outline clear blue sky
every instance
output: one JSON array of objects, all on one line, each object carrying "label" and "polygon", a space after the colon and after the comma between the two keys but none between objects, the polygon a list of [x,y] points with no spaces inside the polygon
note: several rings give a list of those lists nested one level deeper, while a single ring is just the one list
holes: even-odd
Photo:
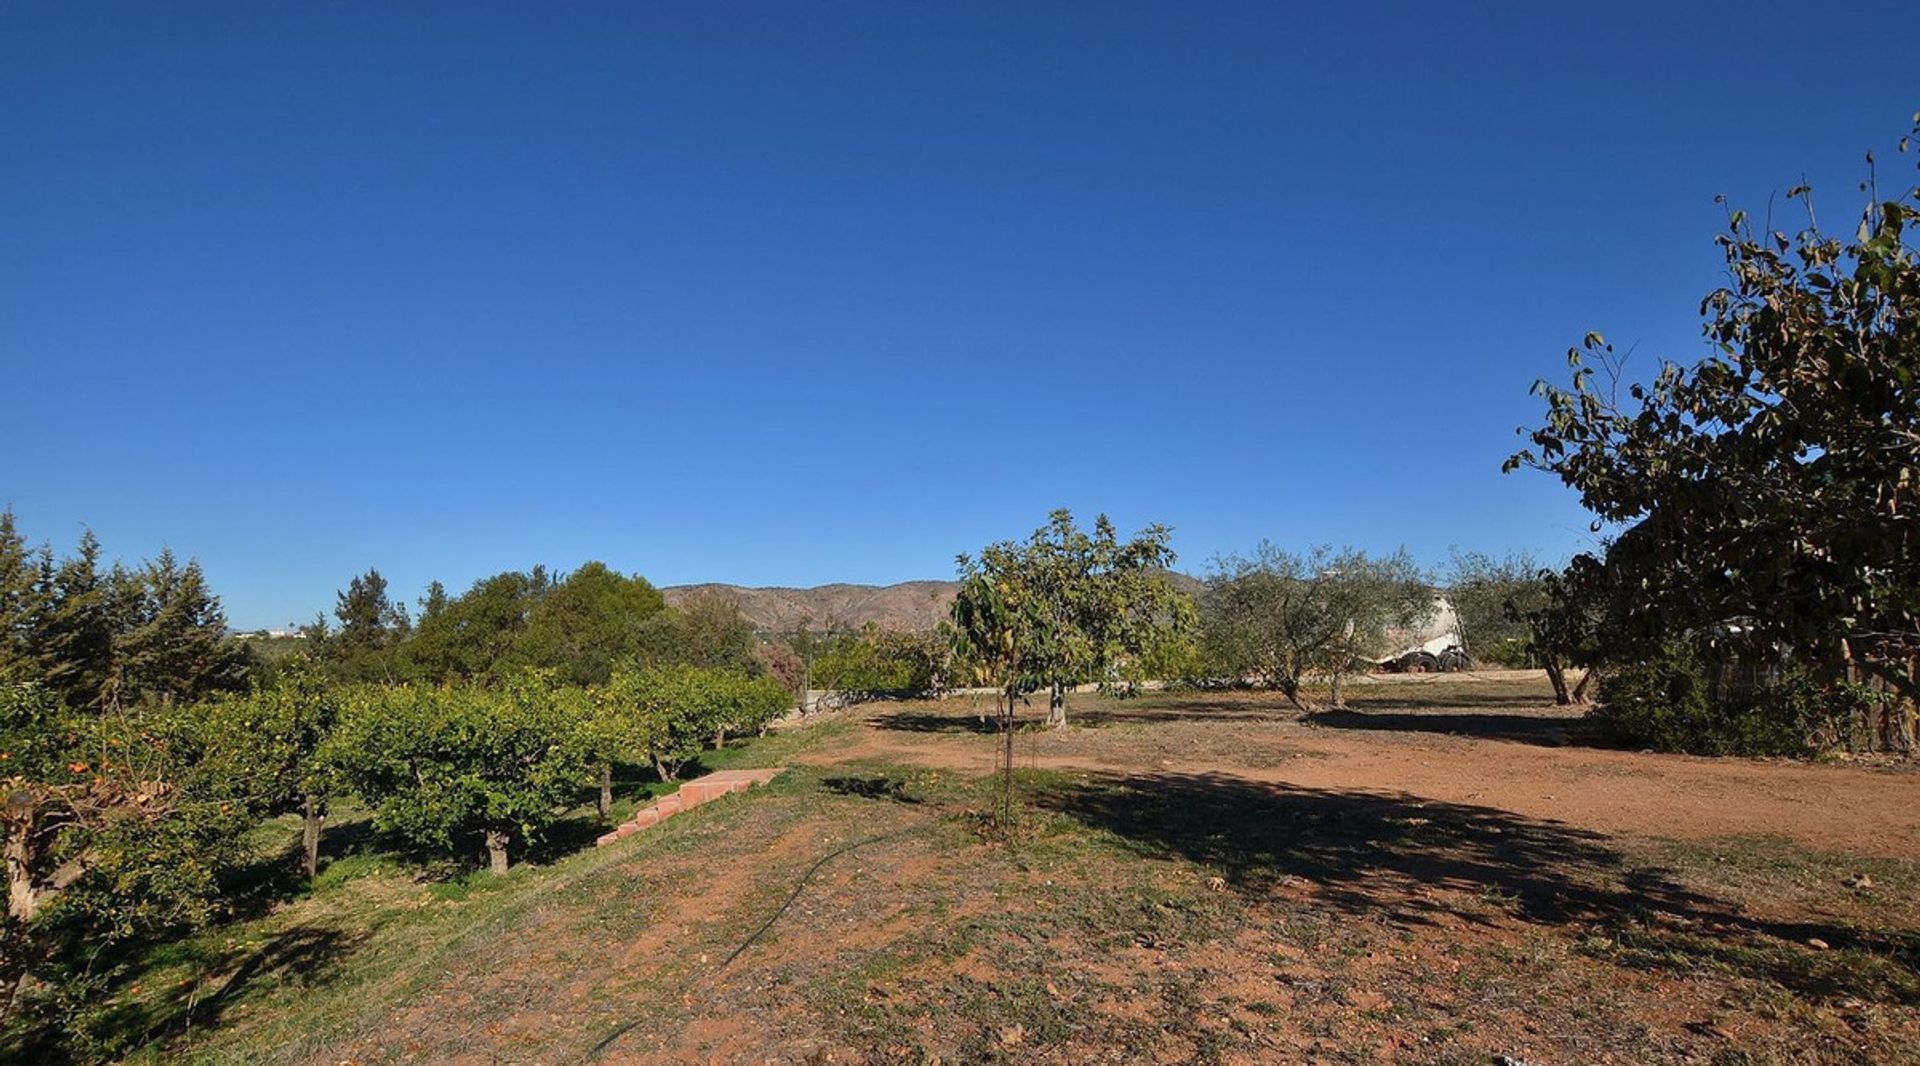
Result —
[{"label": "clear blue sky", "polygon": [[598,558],[661,582],[813,583],[947,577],[954,553],[1031,530],[1053,506],[1171,524],[1187,569],[1268,536],[1286,547],[1344,541],[1440,562],[1451,545],[1563,555],[1589,542],[1583,513],[1547,476],[1498,472],[1538,405],[1526,392],[1588,328],[1654,355],[1698,355],[1697,300],[1718,279],[1715,192],[1755,208],[1806,174],[1844,228],[1866,148],[1890,152],[1920,101],[1920,5],[1688,4],[1652,4],[371,4],[13,4],[0,11],[0,375],[6,395],[0,491],[31,536],[67,548],[85,525],[128,560],[168,546],[201,559],[238,625],[275,625],[323,610],[349,575],[377,564],[410,599],[433,577],[457,588],[497,570]]}]

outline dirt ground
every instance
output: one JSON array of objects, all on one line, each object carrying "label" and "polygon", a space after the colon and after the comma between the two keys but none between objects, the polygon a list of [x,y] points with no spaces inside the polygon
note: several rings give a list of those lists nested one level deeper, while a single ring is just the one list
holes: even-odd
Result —
[{"label": "dirt ground", "polygon": [[[1581,743],[1581,712],[1544,701],[1545,677],[1530,670],[1474,674],[1385,676],[1348,693],[1348,711],[1300,712],[1276,694],[1241,692],[1099,700],[1075,719],[1097,729],[1025,733],[1016,740],[1020,765],[1054,769],[1143,770],[1178,774],[1225,773],[1252,781],[1397,794],[1451,803],[1468,803],[1601,833],[1692,839],[1770,834],[1813,848],[1920,858],[1920,774],[1907,767],[1699,757],[1622,751]],[[870,709],[858,743],[816,756],[822,762],[873,759],[977,772],[997,754],[974,709],[990,710],[985,700],[970,701],[964,711],[947,700]]]},{"label": "dirt ground", "polygon": [[[1021,824],[1011,844],[987,828],[997,741],[970,699],[864,706],[776,737],[792,770],[767,790],[717,801],[631,839],[511,879],[492,902],[410,903],[426,917],[371,934],[357,952],[407,958],[353,982],[327,977],[235,1010],[189,1058],[296,1062],[1403,1063],[1920,1062],[1920,774],[1898,767],[1657,756],[1598,747],[1576,717],[1544,705],[1538,677],[1512,675],[1355,685],[1346,710],[1303,713],[1268,695],[1198,693],[1076,699],[1070,729],[1017,735]],[[324,921],[294,909],[290,929]]]}]

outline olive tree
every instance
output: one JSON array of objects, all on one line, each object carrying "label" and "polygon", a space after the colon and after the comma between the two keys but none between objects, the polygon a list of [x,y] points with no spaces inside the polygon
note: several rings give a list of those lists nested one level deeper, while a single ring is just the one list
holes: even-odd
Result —
[{"label": "olive tree", "polygon": [[1290,553],[1264,541],[1250,556],[1226,556],[1215,562],[1202,603],[1204,638],[1209,657],[1237,680],[1249,680],[1278,689],[1299,709],[1309,707],[1302,690],[1308,677],[1325,676],[1334,682],[1334,704],[1340,704],[1338,683],[1360,650],[1381,647],[1389,627],[1409,625],[1433,607],[1433,595],[1405,550],[1374,558],[1359,550],[1319,547],[1306,554]]}]

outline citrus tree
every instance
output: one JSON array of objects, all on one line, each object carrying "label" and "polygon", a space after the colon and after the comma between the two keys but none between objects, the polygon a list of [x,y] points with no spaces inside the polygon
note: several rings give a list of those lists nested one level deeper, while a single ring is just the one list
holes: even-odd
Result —
[{"label": "citrus tree", "polygon": [[464,837],[482,836],[493,873],[507,872],[510,842],[534,839],[572,802],[588,773],[582,727],[587,717],[584,690],[558,685],[548,676],[523,673],[499,687],[412,685],[356,689],[343,698],[341,720],[326,751],[355,790],[375,808],[375,824],[417,844],[453,850]]},{"label": "citrus tree", "polygon": [[248,820],[246,808],[184,787],[178,757],[156,724],[130,711],[87,712],[70,709],[44,687],[18,682],[0,684],[0,786],[6,795],[0,835],[7,875],[4,922],[0,929],[0,1022],[27,1001],[53,1012],[56,1025],[97,997],[126,963],[128,943],[197,928],[227,913],[222,881],[245,858],[239,840]]},{"label": "citrus tree", "polygon": [[268,817],[291,811],[302,815],[302,848],[304,869],[309,879],[317,873],[322,834],[330,800],[341,787],[339,768],[328,744],[340,718],[340,686],[309,662],[295,661],[283,668],[273,682],[244,695],[218,696],[175,713],[172,735],[182,747],[198,787],[206,793],[246,804],[258,816]]},{"label": "citrus tree", "polygon": [[976,681],[1001,692],[998,716],[1003,743],[1003,817],[1010,819],[1012,808],[1012,731],[1018,700],[1041,687],[1049,689],[1049,725],[1066,724],[1065,690],[1084,680],[1112,681],[1121,662],[1138,656],[1191,625],[1192,604],[1172,587],[1164,570],[1175,561],[1166,527],[1154,524],[1123,544],[1105,515],[1098,516],[1091,534],[1077,528],[1069,511],[1059,510],[1025,542],[1002,542],[986,546],[977,557],[962,554],[957,561],[962,583],[950,612],[957,657],[973,671]]}]

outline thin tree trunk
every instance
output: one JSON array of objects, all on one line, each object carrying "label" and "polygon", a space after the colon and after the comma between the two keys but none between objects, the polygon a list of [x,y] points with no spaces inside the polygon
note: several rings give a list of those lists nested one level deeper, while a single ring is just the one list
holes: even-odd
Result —
[{"label": "thin tree trunk", "polygon": [[1344,709],[1344,702],[1341,689],[1342,671],[1336,667],[1331,676],[1330,706],[1334,709]]},{"label": "thin tree trunk", "polygon": [[304,869],[310,880],[317,876],[320,845],[325,814],[325,800],[319,796],[310,794],[304,797],[303,814],[303,838]]},{"label": "thin tree trunk", "polygon": [[1060,728],[1065,726],[1067,722],[1066,711],[1066,695],[1064,683],[1056,681],[1050,686],[1049,699],[1049,707],[1047,723],[1049,728]]},{"label": "thin tree trunk", "polygon": [[1006,709],[1002,716],[1001,728],[1003,739],[1002,775],[1003,779],[1003,809],[1002,826],[1004,831],[1011,833],[1012,823],[1014,747],[1013,730],[1014,712],[1016,693],[1010,685],[1006,693]]},{"label": "thin tree trunk", "polygon": [[716,750],[720,750],[724,749],[726,738],[726,728],[723,726],[717,729],[714,746]]},{"label": "thin tree trunk", "polygon": [[662,781],[673,781],[675,777],[675,770],[668,765],[656,754],[652,759],[657,775]]},{"label": "thin tree trunk", "polygon": [[609,817],[612,800],[611,760],[601,762],[600,771],[599,792],[597,806],[599,818],[603,821]]},{"label": "thin tree trunk", "polygon": [[502,875],[509,870],[508,835],[504,830],[490,829],[485,834],[486,846],[489,856],[491,874]]}]

